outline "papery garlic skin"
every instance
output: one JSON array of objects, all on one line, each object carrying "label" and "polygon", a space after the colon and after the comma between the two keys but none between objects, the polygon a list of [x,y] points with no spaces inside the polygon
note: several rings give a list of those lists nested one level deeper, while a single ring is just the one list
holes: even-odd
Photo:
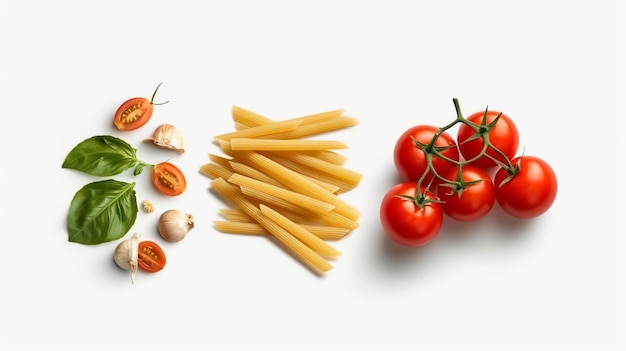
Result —
[{"label": "papery garlic skin", "polygon": [[131,238],[123,241],[116,247],[114,254],[114,260],[118,267],[131,272],[131,283],[134,284],[134,280],[137,269],[138,259],[138,248],[141,235],[135,232]]},{"label": "papery garlic skin", "polygon": [[184,143],[182,134],[178,128],[171,124],[166,123],[158,126],[153,133],[152,137],[147,139],[143,140],[143,142],[151,142],[155,145],[161,148],[170,150],[174,150],[181,154],[184,153]]},{"label": "papery garlic skin", "polygon": [[174,209],[170,209],[161,214],[158,223],[158,232],[163,239],[169,242],[177,242],[182,240],[194,226],[193,216],[183,211]]}]

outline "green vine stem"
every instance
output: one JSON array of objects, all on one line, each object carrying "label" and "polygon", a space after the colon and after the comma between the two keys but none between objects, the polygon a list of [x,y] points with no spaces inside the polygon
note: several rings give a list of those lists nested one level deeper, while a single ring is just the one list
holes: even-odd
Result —
[{"label": "green vine stem", "polygon": [[[510,180],[519,170],[519,164],[514,165],[508,157],[500,150],[491,143],[489,139],[489,133],[494,128],[502,113],[499,114],[491,123],[487,124],[487,119],[488,108],[486,109],[480,124],[477,124],[466,119],[462,114],[459,102],[457,98],[453,98],[453,102],[455,107],[456,117],[453,121],[437,130],[433,136],[429,143],[425,144],[413,139],[414,145],[424,152],[427,163],[427,167],[423,174],[417,181],[417,188],[419,193],[411,201],[421,208],[426,204],[433,201],[426,198],[426,193],[431,187],[435,178],[443,182],[438,186],[445,186],[451,188],[451,191],[456,192],[460,194],[463,190],[479,181],[465,182],[461,176],[462,167],[471,163],[484,156],[492,160],[499,167],[505,169],[510,176],[497,186],[500,186]],[[463,142],[465,142],[481,138],[483,143],[483,147],[480,153],[471,159],[460,161],[450,159],[441,153],[453,147],[458,147],[458,145],[442,147],[436,147],[435,143],[439,136],[459,123],[465,124],[474,130],[475,134]],[[438,174],[433,165],[433,157],[437,157],[458,166],[458,173],[457,178],[454,182]],[[434,176],[427,186],[421,187],[430,172]],[[503,162],[487,152],[491,149],[506,162]]]}]

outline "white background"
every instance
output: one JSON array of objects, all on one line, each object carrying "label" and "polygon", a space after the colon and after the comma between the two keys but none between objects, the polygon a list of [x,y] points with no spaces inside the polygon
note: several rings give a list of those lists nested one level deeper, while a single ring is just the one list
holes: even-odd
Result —
[{"label": "white background", "polygon": [[[108,1],[104,2],[0,0],[0,113],[2,117],[4,210],[0,260],[0,343],[12,350],[43,344],[39,349],[156,348],[232,350],[283,349],[399,349],[460,350],[545,349],[616,350],[626,346],[624,327],[624,253],[622,153],[623,77],[622,9],[617,1],[321,1],[299,2],[275,1]],[[341,108],[361,122],[355,127],[331,135],[350,144],[348,167],[364,174],[360,187],[342,197],[362,211],[360,228],[334,244],[342,253],[329,273],[319,278],[267,238],[221,234],[211,226],[224,204],[208,190],[208,179],[197,172],[209,153],[219,153],[211,136],[233,130],[230,111],[234,104],[277,120]],[[465,115],[488,107],[506,112],[517,124],[525,152],[548,160],[559,177],[559,196],[548,213],[531,221],[510,220],[498,208],[482,221],[463,225],[447,221],[439,237],[425,248],[407,249],[388,242],[378,222],[378,206],[383,193],[397,181],[391,154],[397,136],[414,124],[444,125],[454,119],[453,97],[458,97]],[[138,158],[155,163],[169,158],[187,173],[188,189],[182,196],[164,199],[153,192],[146,172],[135,178],[129,172],[112,178],[136,182],[137,200],[150,199],[158,206],[154,214],[139,213],[134,227],[144,238],[162,242],[154,229],[159,212],[174,207],[193,213],[197,225],[183,242],[163,245],[169,258],[166,269],[156,274],[139,273],[133,286],[127,273],[114,266],[111,256],[116,243],[88,247],[68,242],[64,221],[74,192],[96,178],[61,168],[64,157],[79,141],[98,134],[118,135],[138,149]],[[159,82],[164,82],[155,99],[171,101],[156,109],[147,127],[123,134],[112,127],[112,114],[122,101],[135,96],[149,96]],[[184,132],[187,152],[179,156],[140,143],[159,123],[172,122]]]}]

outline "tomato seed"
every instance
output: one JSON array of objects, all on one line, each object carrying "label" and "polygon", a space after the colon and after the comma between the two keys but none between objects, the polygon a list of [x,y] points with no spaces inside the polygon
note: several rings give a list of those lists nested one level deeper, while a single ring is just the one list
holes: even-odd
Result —
[{"label": "tomato seed", "polygon": [[121,121],[124,123],[129,123],[133,122],[137,120],[142,116],[144,111],[140,108],[140,104],[135,104],[124,110],[124,111],[121,115]]},{"label": "tomato seed", "polygon": [[178,178],[173,174],[168,172],[163,172],[163,173],[159,175],[159,181],[170,189],[174,189],[174,183],[169,179],[172,179],[177,182]]}]

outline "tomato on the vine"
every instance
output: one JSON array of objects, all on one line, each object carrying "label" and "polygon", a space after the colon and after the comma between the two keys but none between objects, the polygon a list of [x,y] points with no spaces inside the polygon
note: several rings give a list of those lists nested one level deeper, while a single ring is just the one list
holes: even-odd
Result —
[{"label": "tomato on the vine", "polygon": [[152,183],[156,190],[165,195],[172,196],[176,196],[182,194],[186,189],[186,179],[182,171],[178,167],[171,163],[167,162],[163,162],[154,166],[152,170],[151,177]]},{"label": "tomato on the vine", "polygon": [[409,181],[398,184],[389,189],[382,199],[380,210],[380,218],[383,229],[389,238],[398,243],[405,246],[422,246],[432,241],[440,231],[443,220],[443,213],[441,204],[437,202],[437,198],[431,191],[422,189],[422,193],[418,193],[416,182]]},{"label": "tomato on the vine", "polygon": [[162,83],[156,88],[150,100],[143,97],[137,97],[129,99],[122,103],[116,111],[113,120],[114,124],[119,131],[129,131],[137,129],[146,124],[150,119],[152,115],[154,105],[161,105],[167,103],[168,101],[157,104],[153,102],[155,95]]},{"label": "tomato on the vine", "polygon": [[144,271],[151,273],[157,272],[163,269],[166,264],[166,257],[164,252],[162,248],[156,243],[152,241],[143,241],[139,243],[138,250],[138,267]]},{"label": "tomato on the vine", "polygon": [[[467,185],[464,189],[453,187],[452,183],[440,184],[437,190],[438,197],[442,202],[443,211],[448,216],[456,220],[466,222],[478,220],[487,214],[492,208],[495,202],[495,187],[489,175],[486,171],[478,167],[469,164],[461,167],[456,166],[446,173],[445,178],[453,182],[461,180]],[[459,178],[459,168],[461,173]]]},{"label": "tomato on the vine", "polygon": [[[495,161],[484,155],[478,158],[484,147],[483,138],[478,135],[487,135],[490,145],[500,150],[507,158],[506,160],[492,148],[487,148],[486,153],[490,156],[505,164],[516,155],[519,145],[519,135],[517,127],[511,118],[503,113],[489,110],[481,112],[476,112],[465,119],[475,124],[480,129],[477,131],[467,124],[461,124],[457,133],[457,143],[461,154],[465,160],[474,160],[470,163],[482,168],[490,168],[498,165]],[[499,116],[500,116],[496,123],[490,128],[491,123]]]},{"label": "tomato on the vine", "polygon": [[[417,182],[427,169],[428,165],[427,157],[426,153],[415,144],[415,140],[428,146],[438,130],[438,127],[427,125],[418,125],[410,128],[403,133],[398,139],[394,148],[394,162],[397,170],[404,180]],[[440,150],[441,155],[455,161],[459,161],[459,151],[452,136],[444,132],[435,140],[434,147]],[[432,166],[437,174],[441,175],[454,166],[454,163],[439,157],[433,155],[432,160]],[[426,176],[422,184],[427,185],[433,178],[432,172]],[[434,184],[437,184],[440,180],[435,178]]]},{"label": "tomato on the vine", "polygon": [[512,160],[512,163],[517,170],[515,174],[511,175],[506,168],[500,168],[496,173],[494,179],[494,184],[496,188],[496,199],[498,203],[505,212],[515,217],[522,218],[531,218],[539,216],[548,210],[552,205],[556,197],[558,185],[555,173],[550,165],[542,159],[532,156],[521,156]]}]

